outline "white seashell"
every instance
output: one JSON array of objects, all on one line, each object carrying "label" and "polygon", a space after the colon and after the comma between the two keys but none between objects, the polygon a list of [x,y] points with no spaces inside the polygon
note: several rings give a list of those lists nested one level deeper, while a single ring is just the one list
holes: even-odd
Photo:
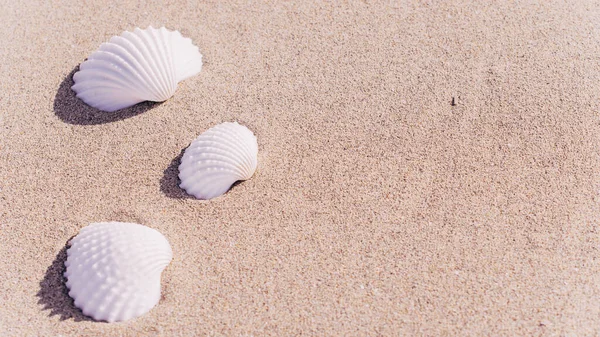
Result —
[{"label": "white seashell", "polygon": [[233,183],[239,180],[248,180],[256,171],[258,147],[257,140],[252,131],[236,122],[229,123],[220,124],[208,130],[195,139],[183,155],[179,169],[180,187],[186,190],[186,192],[200,199],[210,199],[221,195],[227,191]]},{"label": "white seashell", "polygon": [[108,43],[103,43],[98,50],[80,65],[80,70],[74,74],[73,78],[75,83],[72,88],[83,101],[89,105],[98,109],[110,112],[125,108],[144,101],[165,101],[173,95],[179,82],[200,72],[202,65],[202,56],[197,48],[189,38],[185,38],[177,31],[170,31],[163,27],[159,29],[150,27],[144,30],[137,28],[132,32],[127,31],[118,36],[112,37]]},{"label": "white seashell", "polygon": [[71,240],[67,255],[65,277],[69,280],[65,283],[69,289],[69,294],[74,300],[75,306],[81,309],[84,314],[93,318],[110,322],[127,320],[144,314],[154,307],[160,299],[160,278],[162,270],[169,264],[172,258],[172,250],[166,238],[156,230],[135,223],[106,222],[91,224],[81,229],[78,235]]}]

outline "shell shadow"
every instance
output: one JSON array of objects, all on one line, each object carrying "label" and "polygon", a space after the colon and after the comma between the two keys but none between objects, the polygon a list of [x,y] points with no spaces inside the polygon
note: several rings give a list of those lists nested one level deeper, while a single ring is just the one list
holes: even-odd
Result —
[{"label": "shell shadow", "polygon": [[73,238],[71,237],[60,251],[51,265],[46,271],[45,277],[40,283],[40,289],[36,295],[39,299],[38,304],[43,305],[42,310],[50,310],[49,316],[51,317],[56,315],[60,316],[60,320],[63,321],[72,318],[77,322],[84,321],[95,321],[89,317],[85,316],[74,304],[73,300],[68,294],[64,274],[66,268],[64,264],[67,258],[67,254],[68,242]]},{"label": "shell shadow", "polygon": [[163,176],[160,180],[160,189],[163,194],[170,198],[181,199],[193,199],[194,197],[188,194],[182,189],[179,186],[179,178],[178,176],[179,172],[178,168],[182,157],[184,153],[187,148],[184,148],[171,162],[169,166],[164,170]]},{"label": "shell shadow", "polygon": [[79,69],[77,65],[65,78],[61,83],[55,96],[54,103],[54,112],[56,116],[64,122],[69,124],[84,125],[94,125],[110,123],[126,119],[132,117],[159,106],[163,102],[142,102],[131,107],[112,112],[105,112],[92,107],[88,105],[76,97],[76,93],[70,88],[74,85],[73,76]]}]

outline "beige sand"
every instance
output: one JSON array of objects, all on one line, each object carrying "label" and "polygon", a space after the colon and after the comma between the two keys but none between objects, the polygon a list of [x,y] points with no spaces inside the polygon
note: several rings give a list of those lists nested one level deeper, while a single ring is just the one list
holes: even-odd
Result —
[{"label": "beige sand", "polygon": [[[1,6],[0,86],[0,336],[155,335],[170,336],[411,335],[594,335],[600,332],[600,56],[600,2],[574,1],[506,1],[490,6],[488,1],[407,1],[372,4],[363,2],[314,4],[253,1],[213,1],[199,5],[128,3],[85,5],[81,1],[18,4],[5,0]],[[176,257],[163,274],[163,299],[151,312],[130,322],[115,324],[93,322],[80,314],[66,294],[61,276],[67,241],[88,223],[107,220],[135,221],[160,230],[170,241]],[[205,57],[201,74],[181,83],[174,97],[162,104],[147,103],[113,114],[100,113],[73,97],[71,76],[81,61],[112,36],[137,27],[164,25],[194,39]],[[236,120],[250,127],[259,138],[260,168],[256,175],[219,198],[206,202],[189,198],[176,186],[179,154],[200,133],[219,122]]]}]

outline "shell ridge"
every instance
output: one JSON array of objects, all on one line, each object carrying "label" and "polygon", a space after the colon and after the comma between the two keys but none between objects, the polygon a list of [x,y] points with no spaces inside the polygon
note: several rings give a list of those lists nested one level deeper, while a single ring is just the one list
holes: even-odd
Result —
[{"label": "shell ridge", "polygon": [[[102,89],[98,89],[95,91],[91,91],[89,90],[83,93],[77,94],[77,97],[88,103],[91,97],[98,103],[91,105],[95,108],[106,111],[114,111],[119,110],[124,108],[138,103],[144,101],[143,99],[137,99],[132,96],[128,96],[116,95],[114,90],[107,91]],[[115,101],[109,98],[113,98],[115,97],[124,98],[119,101]]]},{"label": "shell ridge", "polygon": [[249,142],[255,142],[256,140],[253,135],[252,139],[242,137],[235,132],[233,132],[237,130],[241,133],[245,133],[248,129],[236,123],[228,123],[227,125],[229,132],[218,130],[215,132],[220,132],[222,137],[230,140],[231,144],[236,147],[238,153],[242,159],[242,163],[245,168],[246,174],[250,174],[250,177],[253,173],[252,166],[252,157],[256,157],[255,151],[251,151],[247,144]]},{"label": "shell ridge", "polygon": [[169,70],[167,65],[165,62],[165,56],[158,40],[159,40],[158,36],[154,33],[157,31],[153,28],[149,27],[146,31],[139,31],[144,40],[148,49],[152,51],[154,56],[153,59],[157,65],[157,80],[161,83],[162,95],[170,97],[174,91],[173,84],[174,83],[170,83],[168,74]]},{"label": "shell ridge", "polygon": [[[208,197],[201,197],[201,199],[209,199],[215,197],[224,193],[239,179],[231,175],[227,175],[219,172],[205,172],[199,176],[203,177],[203,181],[195,180],[190,180],[186,182],[182,182],[180,186],[185,189],[195,193],[190,193],[193,194],[197,193]],[[220,193],[216,195],[210,192],[210,191],[215,189],[219,189]]]},{"label": "shell ridge", "polygon": [[[138,255],[141,255],[136,259],[131,261],[131,266],[141,267],[137,270],[141,276],[147,277],[153,274],[147,271],[154,270],[158,265],[161,272],[168,264],[169,264],[172,258],[169,254],[157,249],[159,247],[163,245],[157,243],[154,247],[140,251]],[[147,266],[151,266],[153,267],[147,270]]]},{"label": "shell ridge", "polygon": [[[77,93],[81,93],[82,90],[94,89],[96,83],[102,83],[102,86],[105,86],[105,82],[115,75],[112,75],[117,71],[111,68],[109,69],[102,69],[106,72],[98,79],[92,77],[100,71],[99,69],[86,69],[79,72],[75,74],[74,79],[75,83],[71,88]],[[114,84],[110,87],[119,88],[118,92],[121,93],[125,90],[130,90],[137,96],[142,96],[137,88],[131,86],[125,78],[121,77],[117,77],[114,81]]]},{"label": "shell ridge", "polygon": [[122,62],[127,64],[130,67],[135,70],[140,77],[144,81],[139,81],[138,85],[143,85],[143,88],[150,92],[153,89],[150,81],[150,77],[146,70],[142,65],[138,59],[132,55],[130,51],[122,47],[120,44],[110,43],[104,43],[101,45],[99,50],[112,54],[119,58]]},{"label": "shell ridge", "polygon": [[157,47],[161,50],[161,54],[163,55],[162,61],[164,66],[164,73],[165,79],[169,86],[170,90],[175,91],[177,87],[177,81],[175,72],[175,68],[173,64],[172,52],[170,46],[171,34],[168,33],[164,27],[159,29],[155,30],[155,34]]},{"label": "shell ridge", "polygon": [[134,78],[140,83],[143,79],[139,73],[131,65],[127,63],[119,56],[115,54],[102,51],[95,51],[90,57],[91,60],[95,60],[102,61],[109,67],[120,73],[125,73],[130,76]]},{"label": "shell ridge", "polygon": [[222,176],[213,178],[212,183],[207,185],[205,193],[209,196],[218,196],[226,193],[237,180],[233,179],[226,179],[230,177],[225,176]]},{"label": "shell ridge", "polygon": [[98,311],[93,313],[94,314],[93,318],[97,320],[107,320],[108,316],[106,310],[105,305],[102,305],[102,302],[111,302],[115,295],[110,294],[110,288],[105,287],[100,289],[100,291],[95,292],[94,297],[86,306],[86,307],[90,308],[91,312],[93,312],[92,308],[96,305],[101,307]]},{"label": "shell ridge", "polygon": [[162,98],[168,95],[165,83],[162,77],[161,65],[157,59],[156,50],[153,45],[153,41],[148,38],[148,31],[151,27],[143,31],[138,28],[135,29],[133,33],[139,42],[139,46],[146,56],[146,60],[149,62],[150,66],[153,71],[153,79],[157,91],[157,95]]},{"label": "shell ridge", "polygon": [[184,168],[180,171],[181,177],[180,175],[180,180],[185,180],[189,178],[196,178],[201,177],[206,178],[212,175],[222,175],[230,177],[237,180],[234,181],[240,180],[236,174],[230,170],[221,170],[220,167],[216,167],[206,167],[199,170]]},{"label": "shell ridge", "polygon": [[191,161],[200,168],[211,163],[214,164],[220,164],[237,172],[243,176],[245,176],[248,172],[247,168],[241,164],[233,158],[222,154],[209,153],[209,154],[204,153],[203,155],[197,156],[190,156],[189,160]]},{"label": "shell ridge", "polygon": [[253,167],[257,167],[253,159],[257,157],[257,151],[255,148],[256,141],[256,137],[246,128],[239,125],[235,122],[236,128],[240,128],[240,132],[236,133],[232,132],[232,133],[238,140],[237,144],[239,145],[244,154],[244,158],[243,162],[248,175],[249,173],[248,179],[254,172]]},{"label": "shell ridge", "polygon": [[[128,74],[133,77],[140,78],[136,74],[126,67],[121,67],[113,63],[111,63],[110,68],[117,72]],[[74,75],[74,79],[75,83],[72,87],[79,95],[80,92],[76,90],[79,88],[79,80],[86,75],[86,69],[81,70],[81,74],[77,73]],[[122,97],[127,95],[123,90],[128,89],[134,92],[139,92],[138,88],[134,86],[128,86],[130,87],[116,91],[111,94],[119,96],[117,97]],[[87,103],[92,106],[96,107],[107,104],[113,102],[104,102],[100,100],[96,99],[85,103]],[[96,59],[96,61],[110,63],[110,62],[105,59]],[[113,55],[109,54],[105,54],[104,56],[108,56],[109,58]],[[86,84],[86,88],[90,87]],[[136,97],[140,94],[135,94]]]},{"label": "shell ridge", "polygon": [[97,85],[93,87],[89,87],[84,85],[78,87],[80,90],[77,97],[81,96],[96,95],[100,96],[104,93],[113,93],[118,96],[123,98],[123,99],[127,98],[132,100],[137,99],[142,101],[146,99],[137,96],[131,95],[131,98],[127,97],[128,95],[122,93],[123,88],[112,86],[107,83],[102,83],[101,85]]},{"label": "shell ridge", "polygon": [[[196,144],[193,143],[195,147],[198,146],[207,145],[202,147],[202,150],[207,147],[216,148],[225,148],[222,150],[227,150],[234,153],[238,156],[245,156],[244,152],[240,148],[232,139],[222,134],[222,133],[213,132],[209,135],[207,135],[201,139],[200,138],[196,140]],[[205,144],[202,142],[210,142],[210,144]]]},{"label": "shell ridge", "polygon": [[215,130],[215,132],[219,132],[222,137],[226,137],[232,140],[232,143],[236,144],[240,149],[241,147],[243,153],[248,153],[250,149],[248,147],[246,143],[250,140],[245,133],[248,129],[236,123],[228,123],[224,129],[225,130]]},{"label": "shell ridge", "polygon": [[[230,165],[225,166],[222,162],[214,162],[200,161],[195,163],[195,169],[194,167],[195,172],[206,171],[217,171],[226,172],[233,175],[239,179],[237,180],[242,180],[246,173],[246,172],[242,170],[238,167]],[[186,175],[191,170],[187,168],[183,168],[181,172],[184,177],[186,177]]]},{"label": "shell ridge", "polygon": [[[127,88],[117,79],[103,78],[95,81],[82,80],[78,81],[79,82],[72,87],[80,93],[84,91],[91,90],[95,90],[96,86],[104,88],[112,88],[116,89],[120,92]],[[141,96],[139,92],[134,93],[137,97]]]},{"label": "shell ridge", "polygon": [[234,132],[231,133],[238,141],[241,146],[245,149],[245,153],[251,153],[256,152],[257,148],[257,140],[255,135],[247,128],[242,126],[236,122],[231,124],[231,129],[238,129],[239,131],[238,133]]},{"label": "shell ridge", "polygon": [[218,185],[213,183],[214,184],[204,184],[206,185],[198,184],[192,185],[188,187],[190,194],[197,196],[199,199],[208,200],[219,196],[227,192],[231,186],[235,181],[230,183],[226,181]]},{"label": "shell ridge", "polygon": [[209,161],[213,160],[226,162],[236,167],[243,167],[244,162],[239,162],[241,161],[237,158],[244,157],[242,154],[235,156],[225,149],[221,149],[214,147],[207,147],[202,148],[203,151],[197,150],[188,154],[185,161],[190,160],[197,162],[198,161]]},{"label": "shell ridge", "polygon": [[114,81],[123,88],[127,89],[130,88],[137,90],[139,90],[132,81],[130,77],[124,77],[118,69],[109,65],[106,61],[100,60],[87,60],[84,66],[80,67],[80,71],[74,74],[73,78],[76,83],[72,87],[76,87],[84,83],[88,85],[96,79],[96,76],[103,80],[110,80]]},{"label": "shell ridge", "polygon": [[[144,298],[140,294],[147,288],[147,284],[146,279],[135,282],[135,287],[132,287],[131,290],[124,292],[125,296],[122,296],[115,301],[113,305],[116,310],[109,314],[109,320],[114,321],[119,317],[123,320],[127,320],[133,317],[132,309],[131,303],[139,303],[144,306],[148,306],[148,304]],[[153,304],[149,307],[151,308],[156,304]]]},{"label": "shell ridge", "polygon": [[136,51],[140,54],[146,65],[150,78],[150,85],[152,86],[154,95],[162,98],[164,95],[161,82],[159,78],[157,71],[158,66],[155,61],[152,53],[149,49],[145,40],[136,33],[128,32],[124,32],[121,36],[135,46]]},{"label": "shell ridge", "polygon": [[158,67],[156,68],[158,76],[158,80],[160,81],[163,95],[168,95],[169,91],[171,91],[172,83],[170,83],[168,73],[168,68],[165,62],[165,55],[160,43],[160,38],[157,34],[157,30],[149,27],[148,29],[144,30],[144,37],[146,41],[148,47],[153,53],[154,57],[154,61],[157,63]]},{"label": "shell ridge", "polygon": [[173,49],[171,46],[171,40],[174,34],[168,31],[165,27],[161,27],[160,30],[162,37],[160,40],[166,57],[165,60],[168,66],[169,72],[168,71],[169,79],[169,83],[172,83],[175,91],[178,83],[176,76],[176,68],[174,59],[173,54]]},{"label": "shell ridge", "polygon": [[119,49],[122,53],[126,53],[131,58],[131,62],[134,63],[139,72],[143,75],[144,81],[142,84],[146,90],[152,92],[155,97],[160,97],[160,93],[153,78],[153,72],[152,67],[150,67],[146,59],[139,49],[134,43],[127,39],[122,36],[116,36],[110,39],[110,43],[116,48],[121,48]]}]

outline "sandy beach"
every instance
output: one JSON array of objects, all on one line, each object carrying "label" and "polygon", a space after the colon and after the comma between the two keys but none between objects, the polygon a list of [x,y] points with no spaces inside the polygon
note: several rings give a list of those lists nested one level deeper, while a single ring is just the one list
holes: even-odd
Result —
[{"label": "sandy beach", "polygon": [[[596,1],[417,1],[281,2],[225,0],[200,2],[25,2],[2,1],[0,15],[0,165],[0,336],[589,336],[600,335],[600,3]],[[67,293],[63,276],[68,241],[85,225],[103,221],[137,222],[158,230],[169,240],[175,257],[162,274],[162,298],[156,307],[139,318],[121,323],[96,322],[80,313]],[[111,114],[89,107],[70,89],[79,64],[114,35],[149,26],[178,30],[200,48],[204,62],[201,73],[180,83],[174,96],[163,103],[146,102]],[[178,164],[184,149],[203,131],[228,120],[250,127],[259,141],[259,167],[252,179],[236,185],[225,195],[208,201],[195,200],[178,187]]]}]

